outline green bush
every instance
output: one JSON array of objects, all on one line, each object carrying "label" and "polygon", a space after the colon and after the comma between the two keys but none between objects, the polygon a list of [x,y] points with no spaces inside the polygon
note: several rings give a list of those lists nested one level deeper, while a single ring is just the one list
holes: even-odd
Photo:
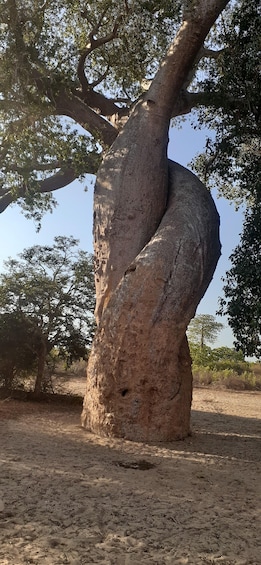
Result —
[{"label": "green bush", "polygon": [[223,359],[225,360],[213,360],[211,364],[211,369],[218,371],[232,370],[233,371],[239,375],[243,374],[244,373],[251,372],[251,370],[249,364],[245,361],[234,361]]},{"label": "green bush", "polygon": [[190,343],[190,350],[193,366],[200,367],[206,367],[209,369],[218,371],[229,370],[231,369],[239,375],[245,372],[251,371],[250,364],[244,360],[244,356],[241,351],[237,351],[232,348],[224,347],[213,349],[207,346],[201,347],[198,344]]},{"label": "green bush", "polygon": [[261,390],[261,376],[256,376],[253,372],[247,371],[238,374],[235,370],[231,369],[217,370],[213,370],[209,367],[193,366],[193,380],[195,385],[212,386],[225,388],[237,390]]}]

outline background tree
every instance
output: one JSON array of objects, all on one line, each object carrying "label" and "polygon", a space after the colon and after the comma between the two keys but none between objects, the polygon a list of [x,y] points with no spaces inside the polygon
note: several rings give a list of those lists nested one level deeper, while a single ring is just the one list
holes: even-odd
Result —
[{"label": "background tree", "polygon": [[261,357],[261,289],[260,285],[261,275],[261,190],[253,208],[247,213],[241,240],[231,257],[232,267],[226,274],[224,290],[224,297],[220,299],[220,313],[227,314],[228,318],[228,322],[231,327],[236,338],[235,345],[236,349],[242,349],[245,355],[250,356]]},{"label": "background tree", "polygon": [[[202,171],[203,177],[224,175],[228,168],[219,164],[225,154],[231,166],[236,161],[240,185],[258,147],[260,91],[254,87],[259,71],[259,41],[257,34],[260,12],[254,0],[233,2],[221,19],[216,20],[229,2],[225,0],[209,0],[206,6],[205,0],[152,2],[95,0],[87,4],[57,1],[40,5],[36,1],[6,0],[1,7],[3,54],[1,72],[2,93],[0,102],[3,120],[1,157],[2,167],[0,205],[2,210],[16,199],[21,199],[25,210],[34,210],[35,218],[53,203],[51,192],[90,172],[97,173],[94,208],[95,266],[97,296],[96,315],[99,324],[88,370],[88,389],[82,417],[83,425],[99,433],[145,440],[165,440],[186,436],[190,428],[191,381],[190,359],[185,334],[186,328],[213,275],[220,251],[218,235],[219,220],[213,201],[200,182],[185,169],[167,161],[168,130],[172,118],[200,108],[200,123],[211,122],[217,131],[217,141],[208,140]],[[239,73],[234,72],[235,60],[241,65]],[[230,143],[236,128],[237,144]],[[240,156],[234,151],[240,146]],[[75,130],[73,123],[82,127]]]},{"label": "background tree", "polygon": [[[253,207],[253,200],[260,191],[260,157],[261,151],[260,140],[261,106],[260,39],[261,9],[254,0],[235,2],[231,8],[229,14],[222,15],[222,24],[216,28],[215,43],[221,47],[217,58],[205,59],[205,77],[200,86],[205,93],[209,90],[210,100],[217,98],[209,113],[205,105],[201,106],[199,112],[199,124],[210,128],[206,143],[205,153],[195,159],[195,169],[202,179],[211,186],[218,187],[221,194],[232,200],[237,207],[243,200],[248,206]],[[222,102],[217,102],[220,97],[224,98]]]},{"label": "background tree", "polygon": [[202,367],[208,368],[210,370],[232,370],[240,374],[249,370],[249,364],[245,361],[243,351],[237,351],[233,348],[223,347],[213,349],[208,346],[204,346],[203,350],[197,343],[190,343],[190,350],[193,364],[192,367],[194,371]]},{"label": "background tree", "polygon": [[37,343],[35,340],[35,333],[30,320],[19,314],[19,312],[5,312],[0,315],[0,381],[6,390],[10,390],[13,386],[16,377],[27,374],[34,371],[37,365]]},{"label": "background tree", "polygon": [[205,314],[201,314],[193,318],[190,323],[188,327],[188,337],[191,342],[195,344],[199,344],[202,350],[206,344],[215,342],[218,334],[222,329],[224,327],[222,323],[216,322],[214,315]]},{"label": "background tree", "polygon": [[[4,339],[12,339],[6,353],[7,361],[17,369],[27,368],[28,355],[30,362],[37,360],[37,371],[35,385],[35,392],[39,393],[42,389],[44,373],[47,357],[54,346],[68,347],[70,355],[82,354],[91,343],[94,327],[93,311],[95,302],[93,275],[92,257],[77,248],[77,240],[71,237],[56,237],[53,247],[43,246],[36,246],[26,249],[19,255],[20,260],[9,259],[5,264],[5,272],[0,275],[0,305],[1,323],[8,321],[8,333]],[[10,325],[11,321],[17,325],[18,333],[15,348],[18,358],[14,365],[13,358],[14,354],[9,357],[11,345],[15,340],[15,335]],[[3,334],[6,328],[2,324]]]}]

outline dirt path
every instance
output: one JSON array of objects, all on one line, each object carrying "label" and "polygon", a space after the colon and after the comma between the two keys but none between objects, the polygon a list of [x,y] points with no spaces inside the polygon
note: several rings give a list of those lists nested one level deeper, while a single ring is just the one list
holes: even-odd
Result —
[{"label": "dirt path", "polygon": [[79,408],[7,401],[0,401],[0,565],[87,565],[91,564],[112,565],[179,565],[188,564],[261,565],[260,492],[260,418],[261,393],[241,393],[196,389],[194,393],[193,412],[193,435],[185,441],[170,444],[144,445],[121,440],[100,439],[82,430],[79,424]]}]

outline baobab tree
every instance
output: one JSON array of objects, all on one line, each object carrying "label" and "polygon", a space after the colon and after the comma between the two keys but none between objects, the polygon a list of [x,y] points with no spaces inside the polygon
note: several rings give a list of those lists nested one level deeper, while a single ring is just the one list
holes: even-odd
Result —
[{"label": "baobab tree", "polygon": [[[209,141],[203,171],[205,176],[216,163],[216,171],[222,167],[218,158],[227,128],[220,129],[221,118],[239,110],[245,117],[249,112],[249,102],[239,93],[237,98],[226,92],[229,73],[224,72],[236,55],[228,57],[230,38],[236,41],[231,29],[236,31],[242,7],[246,23],[249,6],[255,11],[254,3],[237,2],[226,15],[229,33],[218,22],[212,38],[208,35],[228,4],[228,0],[190,0],[181,2],[105,1],[85,3],[45,2],[39,7],[35,1],[6,0],[3,10],[3,29],[9,32],[4,41],[3,86],[2,105],[6,126],[2,155],[4,161],[0,204],[2,212],[14,199],[20,199],[30,209],[36,201],[38,211],[51,204],[50,193],[87,172],[97,173],[94,200],[94,235],[97,329],[88,366],[87,387],[82,416],[82,426],[99,434],[143,441],[166,441],[185,437],[190,432],[190,411],[192,391],[191,361],[186,336],[186,328],[211,280],[220,254],[219,217],[210,194],[200,180],[190,172],[167,158],[168,134],[172,118],[189,112],[194,108],[211,108],[219,137],[215,144]],[[89,133],[86,137],[64,125],[61,116],[67,116]],[[196,73],[201,67],[206,75],[200,90]],[[227,153],[233,162],[234,155],[227,136]],[[246,130],[237,133],[243,143]],[[255,118],[256,106],[250,112]]]}]

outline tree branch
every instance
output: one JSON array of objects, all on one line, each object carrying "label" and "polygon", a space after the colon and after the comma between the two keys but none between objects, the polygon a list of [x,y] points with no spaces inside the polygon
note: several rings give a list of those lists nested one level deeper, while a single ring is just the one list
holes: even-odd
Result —
[{"label": "tree branch", "polygon": [[[78,178],[79,174],[72,169],[68,167],[67,169],[61,169],[55,174],[48,178],[38,182],[37,193],[49,193],[57,190],[66,186]],[[23,182],[18,190],[15,195],[10,191],[0,196],[0,213],[2,213],[7,207],[18,199],[26,197],[26,187]],[[96,169],[90,169],[88,172],[89,174],[96,173]]]},{"label": "tree branch", "polygon": [[230,97],[222,92],[190,92],[184,89],[182,89],[172,109],[172,117],[175,117],[189,113],[192,109],[200,106],[220,108],[233,110],[237,109],[241,109],[245,111],[248,109],[248,104],[246,99],[242,98],[238,99]]},{"label": "tree branch", "polygon": [[[101,94],[93,91],[93,88],[102,82],[107,75],[109,68],[108,66],[106,70],[97,80],[90,84],[86,76],[84,68],[86,59],[91,52],[105,44],[110,42],[117,37],[118,29],[123,16],[122,14],[119,14],[114,23],[112,31],[104,37],[94,38],[94,37],[98,32],[101,26],[104,17],[108,9],[105,9],[100,18],[98,23],[94,25],[92,30],[89,34],[89,43],[86,48],[81,54],[77,68],[77,74],[82,88],[81,99],[91,107],[97,109],[99,109],[104,116],[113,116],[122,113],[115,103]],[[87,14],[82,16],[88,18]],[[126,10],[128,11],[128,6],[126,6]]]},{"label": "tree branch", "polygon": [[199,50],[197,55],[191,68],[189,71],[185,81],[184,80],[183,89],[186,91],[193,80],[196,74],[200,60],[204,58],[211,58],[217,60],[220,56],[225,50],[226,49],[222,49],[218,51],[217,51],[210,49],[207,48],[203,45]]},{"label": "tree branch", "polygon": [[201,57],[199,58],[211,58],[216,60],[225,52],[225,48],[218,50],[214,50],[207,48],[203,46],[200,52]]},{"label": "tree branch", "polygon": [[[27,172],[32,170],[39,171],[48,171],[58,169],[61,167],[61,163],[58,161],[52,161],[54,162],[46,163],[32,163],[30,164],[30,168],[25,166],[23,167],[19,166],[14,163],[8,163],[8,165],[4,166],[3,169],[4,172],[17,172],[22,175]],[[1,195],[1,190],[0,193]]]},{"label": "tree branch", "polygon": [[129,106],[131,101],[128,101],[129,105],[124,107],[117,106],[116,102],[127,102],[126,99],[119,100],[115,100],[107,98],[106,96],[91,89],[84,93],[80,91],[74,90],[73,93],[78,99],[80,99],[87,105],[91,108],[98,111],[102,116],[109,118],[113,116],[118,116],[120,117],[128,115],[130,110]]},{"label": "tree branch", "polygon": [[[50,77],[50,73],[45,69],[40,61],[34,60],[33,67],[27,55],[27,49],[24,43],[21,24],[15,0],[9,0],[9,4],[10,22],[12,19],[12,30],[15,36],[18,57],[20,62],[20,68],[25,66],[31,81],[37,88],[40,93],[48,97],[50,101],[55,107],[56,115],[65,115],[72,118],[86,130],[96,137],[99,136],[101,142],[106,146],[110,146],[117,136],[118,130],[107,120],[87,106],[89,103],[94,108],[100,110],[103,115],[111,116],[119,113],[119,109],[116,104],[100,94],[93,92],[86,91],[85,104],[74,94],[61,88],[57,89],[55,77]],[[100,39],[92,39],[91,49],[108,42],[110,38],[116,36],[119,23],[121,16],[116,19],[112,33]],[[86,85],[89,87],[87,80]]]},{"label": "tree branch", "polygon": [[100,75],[98,79],[97,79],[91,83],[90,84],[90,88],[92,89],[99,85],[106,77],[110,68],[108,64],[107,67],[106,71]]},{"label": "tree branch", "polygon": [[120,14],[119,14],[115,20],[113,28],[111,32],[105,36],[100,38],[94,39],[94,33],[92,32],[89,36],[91,44],[91,50],[97,49],[98,48],[105,44],[110,42],[117,37],[117,35],[120,23],[124,15]]},{"label": "tree branch", "polygon": [[183,22],[175,38],[168,51],[166,56],[148,90],[145,94],[144,99],[156,103],[156,100],[163,100],[165,109],[170,117],[173,106],[173,102],[179,97],[180,90],[186,87],[191,68],[193,68],[198,58],[206,37],[218,16],[227,5],[230,0],[198,0],[197,2],[185,1],[184,16]]},{"label": "tree branch", "polygon": [[94,26],[92,30],[89,34],[89,43],[86,48],[82,53],[79,59],[77,70],[77,74],[80,82],[82,86],[84,92],[89,89],[89,84],[84,71],[84,67],[86,59],[91,52],[105,44],[110,42],[117,37],[118,29],[123,16],[120,14],[116,19],[111,33],[107,34],[106,36],[95,39],[94,37],[97,33],[102,23],[102,21],[107,11],[107,8],[102,14],[98,23]]},{"label": "tree branch", "polygon": [[[54,99],[56,112],[57,115],[65,115],[72,118],[74,120],[86,130],[96,137],[99,136],[101,143],[103,143],[107,146],[110,146],[116,138],[118,134],[118,130],[109,122],[104,118],[94,111],[86,104],[73,94],[63,91],[58,94]],[[98,93],[92,93],[94,98],[97,94],[99,101],[102,95],[98,95]]]}]

